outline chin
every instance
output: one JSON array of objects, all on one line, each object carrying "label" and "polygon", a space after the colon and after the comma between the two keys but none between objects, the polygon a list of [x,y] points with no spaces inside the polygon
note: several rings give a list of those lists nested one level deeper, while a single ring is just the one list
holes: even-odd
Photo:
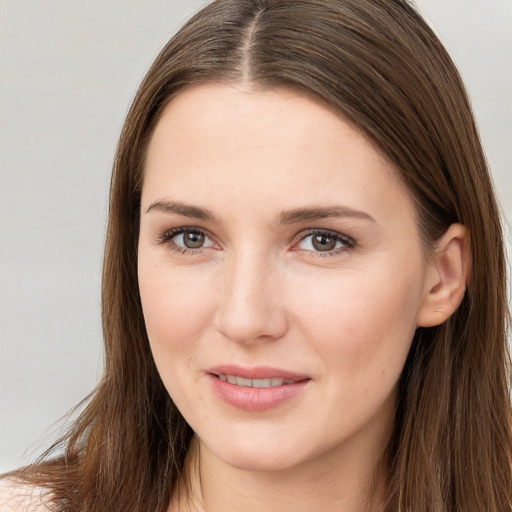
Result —
[{"label": "chin", "polygon": [[285,454],[281,454],[269,453],[265,450],[257,451],[251,451],[241,450],[237,452],[232,452],[225,454],[219,454],[225,464],[240,470],[255,472],[269,472],[284,471],[295,467],[300,461]]},{"label": "chin", "polygon": [[[224,464],[240,470],[256,472],[272,472],[285,471],[298,466],[307,461],[316,457],[315,449],[312,453],[306,449],[304,440],[296,439],[290,439],[289,435],[274,435],[264,436],[259,440],[252,436],[248,435],[237,438],[237,436],[229,436],[225,439],[216,438],[211,444],[209,439],[204,439],[200,441],[204,455],[218,459]],[[318,447],[318,451],[323,451]]]}]

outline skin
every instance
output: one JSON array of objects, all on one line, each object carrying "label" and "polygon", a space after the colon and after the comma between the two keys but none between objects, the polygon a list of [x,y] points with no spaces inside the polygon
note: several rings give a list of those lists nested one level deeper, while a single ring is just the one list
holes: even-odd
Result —
[{"label": "skin", "polygon": [[[173,509],[277,511],[356,511],[365,509],[373,482],[377,501],[388,477],[379,464],[391,432],[396,403],[397,384],[417,325],[435,325],[448,317],[463,297],[458,292],[464,280],[464,229],[455,225],[440,244],[436,262],[424,257],[412,197],[394,168],[371,142],[338,115],[310,98],[285,90],[260,91],[243,84],[238,87],[210,84],[187,89],[168,104],[150,142],[142,192],[139,252],[139,284],[147,330],[155,361],[165,386],[196,435],[189,454],[192,491],[188,505],[173,505]],[[212,389],[210,367],[232,363],[243,367],[272,366],[305,375],[310,379],[299,394],[283,404],[264,411],[245,411],[224,402]],[[203,247],[184,253],[183,236],[169,231],[191,226],[205,234]],[[312,243],[311,233],[327,232],[340,234],[333,250],[319,251]],[[315,218],[282,213],[315,208],[342,209],[343,213]],[[207,210],[213,218],[203,218],[183,205]]]}]

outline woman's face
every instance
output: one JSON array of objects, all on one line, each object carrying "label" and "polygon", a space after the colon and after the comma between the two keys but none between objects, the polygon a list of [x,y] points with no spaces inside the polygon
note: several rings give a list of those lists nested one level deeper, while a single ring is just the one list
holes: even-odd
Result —
[{"label": "woman's face", "polygon": [[364,136],[332,111],[309,98],[284,90],[257,91],[220,85],[205,85],[185,90],[168,104],[150,143],[142,194],[139,252],[139,284],[147,330],[156,365],[169,393],[207,452],[227,464],[246,469],[282,469],[337,453],[378,453],[390,431],[395,409],[397,383],[413,338],[425,294],[427,265],[421,246],[413,201],[394,168]]}]

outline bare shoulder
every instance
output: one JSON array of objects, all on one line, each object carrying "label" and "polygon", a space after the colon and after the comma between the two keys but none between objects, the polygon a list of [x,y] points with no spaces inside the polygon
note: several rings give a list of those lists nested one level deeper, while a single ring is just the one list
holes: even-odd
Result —
[{"label": "bare shoulder", "polygon": [[48,492],[43,489],[28,485],[16,480],[10,478],[0,479],[0,512],[48,512],[53,510],[51,504]]}]

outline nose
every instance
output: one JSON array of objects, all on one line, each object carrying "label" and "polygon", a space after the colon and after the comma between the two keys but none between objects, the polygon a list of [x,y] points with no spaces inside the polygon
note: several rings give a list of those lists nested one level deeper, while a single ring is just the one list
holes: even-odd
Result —
[{"label": "nose", "polygon": [[270,341],[279,339],[284,335],[288,327],[287,317],[284,305],[280,299],[282,292],[278,270],[271,265],[265,257],[252,254],[245,254],[226,264],[225,273],[223,277],[223,285],[215,318],[215,327],[224,336],[237,343],[250,344],[254,342]]}]

